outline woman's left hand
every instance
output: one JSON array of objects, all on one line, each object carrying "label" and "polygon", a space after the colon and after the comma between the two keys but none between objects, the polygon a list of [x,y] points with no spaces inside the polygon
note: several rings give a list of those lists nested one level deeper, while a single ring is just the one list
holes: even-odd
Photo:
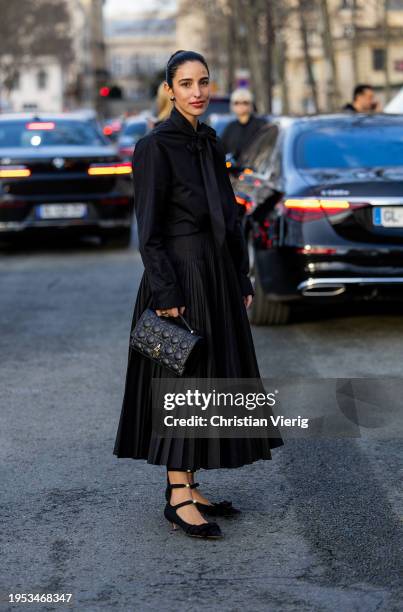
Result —
[{"label": "woman's left hand", "polygon": [[250,295],[244,296],[243,295],[244,304],[247,309],[249,308],[253,300],[253,296],[251,293]]}]

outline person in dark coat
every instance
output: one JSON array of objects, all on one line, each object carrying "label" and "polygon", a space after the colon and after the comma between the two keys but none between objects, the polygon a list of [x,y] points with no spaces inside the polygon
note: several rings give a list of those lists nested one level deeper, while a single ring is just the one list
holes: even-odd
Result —
[{"label": "person in dark coat", "polygon": [[253,95],[247,88],[237,88],[231,95],[230,103],[232,112],[236,114],[237,118],[229,123],[224,130],[221,139],[226,154],[231,154],[235,161],[239,161],[241,155],[246,148],[250,145],[260,128],[267,123],[265,119],[256,116],[253,111]]},{"label": "person in dark coat", "polygon": [[[170,116],[137,142],[132,162],[135,192],[135,210],[138,224],[139,248],[144,266],[133,314],[132,331],[145,308],[155,309],[158,316],[178,317],[180,312],[205,340],[205,351],[190,375],[197,378],[260,378],[247,311],[254,297],[254,289],[248,276],[249,266],[248,254],[240,222],[239,210],[227,171],[223,147],[214,130],[197,119],[208,107],[210,90],[208,67],[202,55],[191,51],[181,51],[174,54],[167,63],[166,86],[174,105]],[[222,537],[217,523],[207,521],[203,516],[231,516],[240,512],[228,500],[212,503],[195,488],[194,473],[198,469],[235,468],[263,459],[271,459],[271,448],[284,445],[279,433],[274,427],[274,435],[258,438],[178,438],[158,435],[153,429],[151,421],[151,380],[168,377],[166,369],[135,351],[129,351],[123,404],[113,453],[120,458],[146,459],[149,464],[166,465],[167,481],[165,517],[183,528],[187,534],[199,537]]]}]

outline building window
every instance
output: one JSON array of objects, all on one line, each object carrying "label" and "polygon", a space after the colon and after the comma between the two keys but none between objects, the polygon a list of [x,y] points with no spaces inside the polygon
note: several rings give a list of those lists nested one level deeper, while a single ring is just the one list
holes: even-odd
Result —
[{"label": "building window", "polygon": [[37,88],[41,90],[46,89],[47,85],[48,77],[47,73],[45,70],[41,69],[37,74]]},{"label": "building window", "polygon": [[385,53],[385,49],[381,48],[376,48],[372,50],[372,66],[374,71],[381,71],[385,70],[385,61],[386,57]]},{"label": "building window", "polygon": [[340,9],[353,9],[357,8],[357,0],[341,0],[340,5]]},{"label": "building window", "polygon": [[122,56],[116,55],[112,57],[111,66],[111,71],[113,76],[118,78],[123,76],[125,67],[124,64],[124,59]]},{"label": "building window", "polygon": [[130,61],[130,66],[131,72],[132,74],[136,74],[138,72],[140,63],[140,56],[137,54],[135,54],[131,56]]}]

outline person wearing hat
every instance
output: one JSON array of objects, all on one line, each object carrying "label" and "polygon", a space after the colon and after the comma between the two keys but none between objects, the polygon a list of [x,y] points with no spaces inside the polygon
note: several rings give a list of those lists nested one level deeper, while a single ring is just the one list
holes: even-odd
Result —
[{"label": "person wearing hat", "polygon": [[260,129],[267,122],[262,118],[258,117],[254,114],[253,95],[247,88],[237,88],[231,95],[230,102],[231,106],[231,110],[238,117],[227,125],[221,137],[225,152],[232,155],[237,162],[245,149],[252,141],[254,137]]}]

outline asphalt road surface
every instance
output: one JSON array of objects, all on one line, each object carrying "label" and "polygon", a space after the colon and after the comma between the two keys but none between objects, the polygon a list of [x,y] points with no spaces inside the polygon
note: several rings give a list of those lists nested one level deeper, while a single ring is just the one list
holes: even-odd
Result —
[{"label": "asphalt road surface", "polygon": [[[244,511],[240,519],[217,519],[226,537],[220,541],[197,541],[172,530],[163,516],[165,469],[129,459],[117,459],[112,452],[121,407],[132,309],[143,268],[137,249],[109,251],[93,244],[59,243],[45,247],[3,248],[0,253],[1,433],[1,566],[0,609],[118,611],[244,610],[276,612],[399,611],[401,500],[398,490],[402,440],[392,439],[287,440],[285,447],[273,450],[273,459],[234,470],[199,471],[197,479],[213,499],[230,499]],[[400,306],[365,306],[332,309],[298,316],[288,327],[252,328],[262,376],[361,377],[403,376],[403,319]],[[8,604],[9,593],[72,593],[70,603]]]}]

